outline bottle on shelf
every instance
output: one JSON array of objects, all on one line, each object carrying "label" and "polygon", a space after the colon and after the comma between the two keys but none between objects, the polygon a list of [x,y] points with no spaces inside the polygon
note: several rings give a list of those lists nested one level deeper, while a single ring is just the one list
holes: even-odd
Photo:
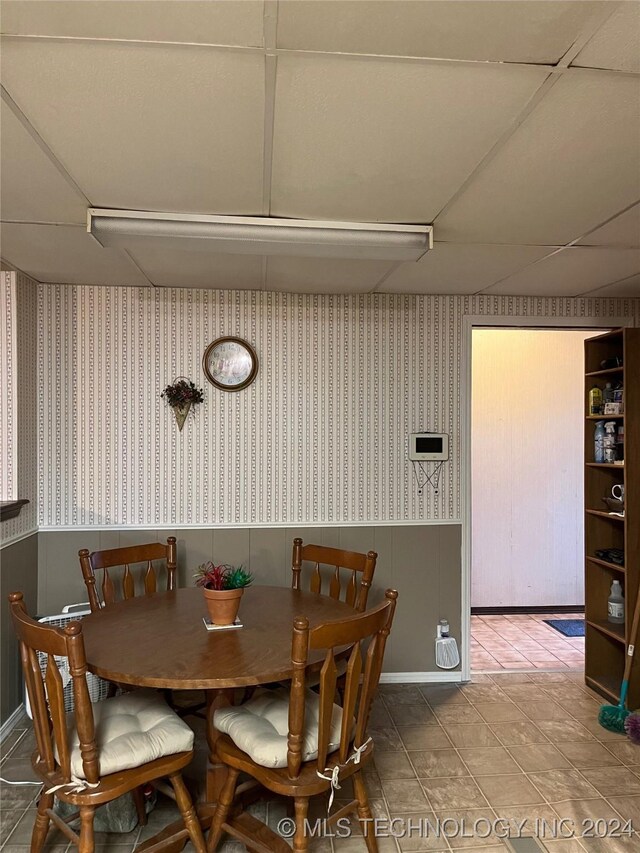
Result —
[{"label": "bottle on shelf", "polygon": [[614,580],[611,587],[610,595],[608,599],[608,622],[615,624],[624,624],[624,599],[621,586],[620,581]]},{"label": "bottle on shelf", "polygon": [[597,415],[602,413],[603,401],[602,391],[596,384],[589,390],[589,415]]},{"label": "bottle on shelf", "polygon": [[604,442],[605,436],[604,421],[601,420],[596,422],[594,434],[594,463],[604,463]]},{"label": "bottle on shelf", "polygon": [[619,462],[624,460],[624,425],[620,424],[617,429],[616,442],[616,458]]},{"label": "bottle on shelf", "polygon": [[603,404],[614,402],[614,393],[613,386],[611,382],[607,382],[603,394]]},{"label": "bottle on shelf", "polygon": [[604,462],[610,464],[616,462],[616,423],[613,421],[609,421],[604,424],[605,434],[603,442]]}]

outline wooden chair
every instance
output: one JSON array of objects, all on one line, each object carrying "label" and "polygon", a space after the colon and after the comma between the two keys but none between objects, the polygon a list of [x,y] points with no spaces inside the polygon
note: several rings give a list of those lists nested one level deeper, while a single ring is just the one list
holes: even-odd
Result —
[{"label": "wooden chair", "polygon": [[[165,787],[175,799],[184,821],[181,838],[189,837],[199,853],[205,853],[205,842],[192,801],[180,772],[193,758],[193,733],[166,705],[158,695],[150,691],[138,691],[91,704],[86,679],[87,667],[81,622],[71,622],[64,629],[44,626],[29,617],[20,591],[9,595],[11,615],[19,643],[23,671],[32,711],[36,745],[32,758],[32,766],[45,785],[39,801],[31,840],[31,853],[39,853],[43,848],[51,821],[84,853],[94,851],[93,819],[96,807],[151,782],[165,790],[157,780],[167,776],[173,788]],[[70,726],[64,707],[64,684],[60,669],[72,679],[76,726]],[[53,811],[54,791],[57,798],[78,807],[78,811],[65,821]],[[130,718],[136,709],[145,717],[146,725],[153,714],[153,736],[136,730]],[[124,724],[129,725],[126,749],[117,746]],[[142,751],[158,756],[130,766]],[[80,814],[79,834],[68,826]],[[151,742],[154,735],[162,740],[163,748],[154,748]],[[138,801],[138,817],[145,824],[146,816]],[[42,673],[38,651],[46,662]],[[106,766],[109,774],[100,772]]]},{"label": "wooden chair", "polygon": [[[341,620],[324,623],[310,629],[308,620],[303,616],[294,619],[292,643],[293,676],[290,688],[257,695],[244,706],[215,710],[213,721],[219,733],[215,742],[216,755],[229,769],[213,818],[208,840],[208,853],[215,851],[224,831],[245,844],[248,849],[262,853],[290,853],[289,844],[245,811],[229,820],[239,773],[246,772],[273,793],[294,798],[296,828],[292,848],[297,853],[308,850],[309,839],[304,832],[310,797],[334,791],[337,783],[352,776],[355,799],[329,816],[329,825],[355,811],[361,823],[367,848],[372,853],[377,851],[366,790],[361,771],[373,755],[373,742],[367,735],[367,725],[382,666],[385,644],[391,628],[397,597],[396,590],[386,590],[386,602],[370,610]],[[334,705],[337,672],[335,653],[346,646],[353,646],[348,662],[342,710]],[[325,651],[318,695],[308,690],[306,683],[309,652]],[[276,733],[284,715],[288,714],[288,736],[279,738]],[[232,731],[236,739],[252,750],[254,758],[234,741],[225,731]],[[265,733],[265,719],[273,726],[273,732]],[[363,660],[361,643],[370,640]],[[317,715],[317,728],[312,724]],[[252,719],[258,720],[252,729]]]},{"label": "wooden chair", "polygon": [[[91,552],[86,549],[79,550],[79,559],[84,581],[88,591],[91,611],[95,612],[119,599],[129,599],[136,596],[136,579],[130,567],[141,563],[144,567],[138,578],[138,588],[142,585],[145,595],[156,593],[158,580],[154,562],[162,561],[166,566],[166,587],[167,591],[175,589],[177,568],[176,537],[168,537],[166,545],[159,542],[127,547]],[[204,696],[200,695],[197,701],[192,701],[193,697],[186,699],[180,694],[173,694],[169,691],[165,691],[165,698],[173,709],[182,716],[194,715],[201,716],[206,704]],[[119,597],[116,593],[116,584],[110,570],[120,566],[123,570],[119,585]],[[97,571],[103,571],[99,592],[96,577]]]},{"label": "wooden chair", "polygon": [[[153,561],[163,561],[166,565],[166,590],[174,590],[177,564],[176,553],[176,537],[168,537],[166,545],[158,542],[141,545],[91,552],[87,549],[79,550],[79,559],[84,581],[88,591],[91,610],[95,611],[116,601],[119,597],[125,600],[136,596],[135,578],[130,567],[136,564],[146,564],[141,579],[145,595],[156,592],[158,578]],[[116,584],[110,570],[116,567],[124,567],[120,582],[120,597],[116,593]],[[103,572],[99,591],[96,581],[96,574],[99,570]]]},{"label": "wooden chair", "polygon": [[[328,595],[337,600],[341,598],[342,589],[340,569],[350,571],[342,599],[359,612],[365,611],[369,591],[373,579],[378,554],[372,550],[365,554],[311,544],[303,545],[302,538],[295,538],[293,545],[292,570],[292,589],[300,589],[302,566],[303,561],[315,564],[311,574],[310,587],[312,592],[322,593],[322,565],[333,568],[329,583]],[[358,583],[357,575],[361,576]]]}]

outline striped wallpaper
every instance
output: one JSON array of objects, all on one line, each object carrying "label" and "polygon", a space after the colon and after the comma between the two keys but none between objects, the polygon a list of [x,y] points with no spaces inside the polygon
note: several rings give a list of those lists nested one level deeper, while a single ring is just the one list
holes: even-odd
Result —
[{"label": "striped wallpaper", "polygon": [[[452,297],[377,294],[348,296],[203,290],[44,285],[39,287],[38,323],[40,525],[48,528],[76,526],[206,526],[222,524],[328,524],[460,520],[461,510],[460,479],[461,335],[464,314],[552,317],[633,317],[633,300]],[[206,345],[221,335],[238,335],[255,345],[261,365],[251,388],[235,393],[220,392],[206,381],[200,364]],[[444,466],[440,492],[417,495],[406,453],[407,434],[421,429],[446,432],[451,435],[451,459]],[[204,388],[205,398],[180,433],[159,392],[180,374]]]},{"label": "striped wallpaper", "polygon": [[17,483],[15,449],[13,438],[16,434],[17,410],[15,403],[17,382],[16,369],[16,321],[15,317],[16,303],[15,273],[1,272],[0,279],[0,351],[2,355],[0,363],[0,427],[2,438],[2,463],[0,467],[0,500],[12,500],[17,498]]},{"label": "striped wallpaper", "polygon": [[2,463],[0,467],[1,499],[27,498],[31,503],[22,507],[20,515],[0,524],[0,542],[6,544],[37,530],[38,501],[37,378],[37,283],[20,273],[2,272],[0,276],[0,295],[2,314],[0,322],[0,344],[2,356],[2,365],[0,373],[0,426],[2,430]]}]

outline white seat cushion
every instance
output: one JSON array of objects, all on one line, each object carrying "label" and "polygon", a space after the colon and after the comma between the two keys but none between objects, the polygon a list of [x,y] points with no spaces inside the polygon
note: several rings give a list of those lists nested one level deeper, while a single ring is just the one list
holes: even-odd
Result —
[{"label": "white seat cushion", "polygon": [[[99,771],[101,776],[136,767],[164,756],[191,750],[194,742],[194,733],[168,706],[164,700],[154,690],[138,690],[103,700],[92,705],[99,759]],[[81,779],[86,779],[82,763],[74,717],[71,713],[68,718],[72,774]]]},{"label": "white seat cushion", "polygon": [[[230,737],[237,747],[249,755],[256,764],[271,768],[282,768],[287,766],[287,747],[289,700],[289,688],[279,688],[275,690],[259,691],[247,702],[239,706],[222,708],[215,711],[213,720],[216,728]],[[302,760],[307,761],[317,758],[318,744],[319,695],[308,689],[305,696],[305,727]],[[339,746],[342,717],[342,708],[333,704],[329,752],[336,750]]]}]

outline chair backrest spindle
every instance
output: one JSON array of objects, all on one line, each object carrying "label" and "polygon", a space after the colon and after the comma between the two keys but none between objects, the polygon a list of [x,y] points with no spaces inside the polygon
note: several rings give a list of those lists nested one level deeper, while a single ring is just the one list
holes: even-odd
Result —
[{"label": "chair backrest spindle", "polygon": [[288,724],[289,728],[287,763],[288,771],[291,778],[297,778],[302,762],[302,750],[304,738],[305,696],[305,670],[308,652],[308,640],[309,624],[306,617],[299,617],[294,620],[292,644],[292,685]]}]

